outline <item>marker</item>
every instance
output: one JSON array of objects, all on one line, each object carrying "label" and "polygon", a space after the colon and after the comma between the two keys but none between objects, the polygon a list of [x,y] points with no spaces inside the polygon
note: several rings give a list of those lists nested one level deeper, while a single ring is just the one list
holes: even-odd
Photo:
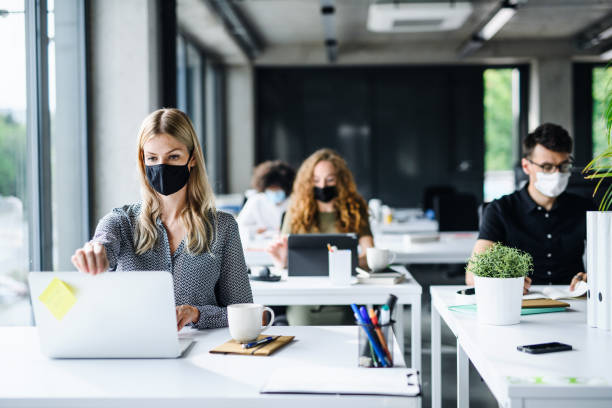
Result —
[{"label": "marker", "polygon": [[274,337],[270,336],[253,342],[247,343],[242,345],[242,348],[246,349],[261,345],[261,344],[265,344],[270,342],[274,340],[276,338]]},{"label": "marker", "polygon": [[384,368],[385,367],[390,366],[386,360],[384,353],[380,347],[375,336],[372,331],[370,331],[368,326],[372,325],[365,307],[361,306],[358,310],[364,325],[364,329],[366,329],[366,332],[374,350],[377,357],[380,361]]},{"label": "marker", "polygon": [[369,314],[379,340],[386,355],[388,359],[389,365],[392,366],[393,364],[391,355],[387,346],[387,344],[384,336],[379,325],[378,319],[374,311],[375,310],[370,309]]},{"label": "marker", "polygon": [[380,324],[382,325],[386,325],[390,323],[390,311],[389,306],[385,304],[386,305],[382,305],[380,315]]},{"label": "marker", "polygon": [[397,301],[397,297],[395,295],[391,294],[389,294],[389,297],[386,303],[390,311],[390,314],[392,314]]}]

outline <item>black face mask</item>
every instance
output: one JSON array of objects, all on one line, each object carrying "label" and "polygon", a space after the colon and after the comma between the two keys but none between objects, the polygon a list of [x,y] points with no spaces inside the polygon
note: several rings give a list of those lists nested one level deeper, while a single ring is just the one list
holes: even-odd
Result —
[{"label": "black face mask", "polygon": [[313,187],[314,195],[315,199],[325,203],[329,202],[335,198],[338,194],[336,186],[327,186],[322,188],[318,187]]},{"label": "black face mask", "polygon": [[186,165],[174,165],[162,164],[149,166],[145,166],[147,178],[151,187],[161,194],[167,196],[175,193],[185,186],[190,177],[190,173],[188,165],[191,158],[191,152]]}]

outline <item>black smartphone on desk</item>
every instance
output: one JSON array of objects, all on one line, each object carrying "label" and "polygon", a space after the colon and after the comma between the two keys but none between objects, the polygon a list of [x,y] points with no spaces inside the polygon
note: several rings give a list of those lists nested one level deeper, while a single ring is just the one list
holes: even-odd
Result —
[{"label": "black smartphone on desk", "polygon": [[554,352],[563,351],[567,351],[572,350],[572,346],[570,345],[558,342],[552,342],[548,343],[545,343],[529,345],[517,346],[517,350],[532,354],[540,354]]}]

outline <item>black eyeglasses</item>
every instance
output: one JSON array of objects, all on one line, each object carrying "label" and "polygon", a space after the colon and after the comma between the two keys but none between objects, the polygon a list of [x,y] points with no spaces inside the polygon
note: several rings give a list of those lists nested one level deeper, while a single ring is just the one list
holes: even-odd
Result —
[{"label": "black eyeglasses", "polygon": [[550,163],[545,163],[539,164],[532,161],[531,159],[527,158],[530,163],[535,165],[539,167],[546,173],[553,173],[556,168],[559,172],[564,173],[570,172],[573,167],[573,157],[569,160],[557,165]]}]

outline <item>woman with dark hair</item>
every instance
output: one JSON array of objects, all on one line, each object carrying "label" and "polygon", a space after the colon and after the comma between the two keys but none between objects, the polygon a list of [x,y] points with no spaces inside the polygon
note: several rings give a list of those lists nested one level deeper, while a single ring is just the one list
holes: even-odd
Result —
[{"label": "woman with dark hair", "polygon": [[255,168],[252,181],[252,187],[258,192],[247,200],[237,219],[241,231],[249,236],[267,231],[279,232],[281,224],[281,219],[287,208],[288,198],[291,193],[293,183],[295,176],[295,171],[291,166],[280,160],[274,161],[267,161],[260,164]]}]

